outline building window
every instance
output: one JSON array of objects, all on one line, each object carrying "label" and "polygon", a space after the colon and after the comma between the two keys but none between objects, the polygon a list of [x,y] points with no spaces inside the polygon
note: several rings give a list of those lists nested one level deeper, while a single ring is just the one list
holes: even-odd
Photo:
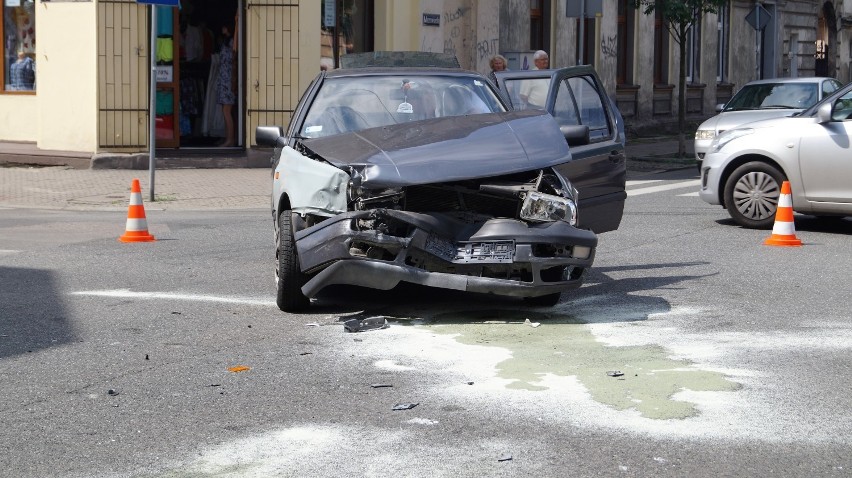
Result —
[{"label": "building window", "polygon": [[373,51],[374,39],[374,0],[324,0],[321,7],[322,16],[321,35],[321,69],[332,69],[340,66],[340,56],[350,53],[359,53]]},{"label": "building window", "polygon": [[35,43],[35,0],[4,0],[2,11],[2,23],[0,23],[0,33],[3,40],[0,46],[0,54],[3,58],[2,79],[2,92],[34,92],[36,88]]},{"label": "building window", "polygon": [[694,22],[687,31],[686,52],[686,79],[688,83],[695,83],[699,81],[700,77],[700,68],[701,28],[701,16],[699,12],[695,11],[693,13]]},{"label": "building window", "polygon": [[727,78],[728,50],[728,40],[730,27],[729,14],[729,5],[727,4],[719,8],[718,15],[717,38],[717,82],[726,82]]},{"label": "building window", "polygon": [[530,50],[547,50],[550,36],[550,2],[542,0],[530,0]]},{"label": "building window", "polygon": [[633,83],[633,65],[634,51],[633,51],[635,28],[635,8],[632,6],[633,0],[619,0],[618,7],[617,44],[617,85],[627,85]]},{"label": "building window", "polygon": [[655,13],[654,42],[654,82],[658,85],[665,85],[669,84],[668,74],[669,62],[669,34],[663,22],[664,22],[661,12],[658,9]]}]

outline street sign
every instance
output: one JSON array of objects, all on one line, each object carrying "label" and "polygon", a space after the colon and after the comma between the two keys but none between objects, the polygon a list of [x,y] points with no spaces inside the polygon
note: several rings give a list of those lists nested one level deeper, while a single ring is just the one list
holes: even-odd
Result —
[{"label": "street sign", "polygon": [[771,18],[771,14],[761,5],[757,4],[749,13],[746,17],[746,21],[756,30],[763,30],[766,26]]},{"label": "street sign", "polygon": [[175,6],[180,7],[180,0],[136,0],[136,3],[140,4],[144,4],[164,6]]}]

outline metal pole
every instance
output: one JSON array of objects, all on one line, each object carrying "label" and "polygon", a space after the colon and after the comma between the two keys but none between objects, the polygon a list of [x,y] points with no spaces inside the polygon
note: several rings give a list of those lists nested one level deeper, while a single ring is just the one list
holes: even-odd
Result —
[{"label": "metal pole", "polygon": [[755,18],[757,27],[755,40],[756,46],[756,79],[762,79],[761,70],[761,41],[762,31],[760,27],[760,4],[757,2],[755,2]]},{"label": "metal pole", "polygon": [[155,162],[156,156],[155,152],[156,132],[156,86],[157,82],[156,73],[156,31],[157,27],[156,6],[152,4],[150,10],[151,21],[150,42],[150,61],[151,69],[149,91],[149,185],[150,195],[149,199],[152,203],[155,199]]},{"label": "metal pole", "polygon": [[579,49],[577,57],[577,65],[583,64],[584,51],[585,29],[585,22],[586,12],[585,8],[586,0],[580,0],[580,16],[579,23],[580,21],[579,34],[580,38],[579,43]]},{"label": "metal pole", "polygon": [[237,128],[235,134],[236,142],[237,146],[243,146],[243,141],[244,117],[243,113],[244,109],[244,98],[243,94],[244,90],[244,60],[243,56],[244,46],[244,40],[246,37],[243,26],[244,24],[243,17],[243,1],[238,2],[238,13],[237,24],[234,29],[238,32],[239,38],[233,39],[238,45],[236,59],[238,67],[238,87],[237,104],[238,108],[237,117]]}]

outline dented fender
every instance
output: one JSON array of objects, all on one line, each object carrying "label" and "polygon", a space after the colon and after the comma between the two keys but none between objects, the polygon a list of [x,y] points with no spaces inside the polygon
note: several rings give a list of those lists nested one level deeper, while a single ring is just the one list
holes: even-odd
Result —
[{"label": "dented fender", "polygon": [[288,146],[283,148],[275,172],[273,183],[273,197],[278,199],[274,206],[277,214],[282,195],[286,194],[289,199],[290,209],[299,214],[315,214],[323,216],[332,216],[345,212],[347,208],[347,190],[350,176],[340,169],[329,164],[306,157]]}]

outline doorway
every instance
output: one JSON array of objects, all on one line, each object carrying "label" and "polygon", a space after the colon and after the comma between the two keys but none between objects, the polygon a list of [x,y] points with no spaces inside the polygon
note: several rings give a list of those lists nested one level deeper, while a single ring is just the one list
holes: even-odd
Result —
[{"label": "doorway", "polygon": [[243,148],[243,131],[244,91],[243,84],[244,58],[244,39],[243,0],[181,0],[181,8],[157,7],[157,85],[156,108],[156,148],[189,148],[218,149]]}]

